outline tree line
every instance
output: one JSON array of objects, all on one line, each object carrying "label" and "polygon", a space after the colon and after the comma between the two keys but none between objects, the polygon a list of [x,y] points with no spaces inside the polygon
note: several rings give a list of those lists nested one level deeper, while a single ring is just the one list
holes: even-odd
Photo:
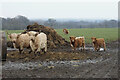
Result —
[{"label": "tree line", "polygon": [[2,29],[5,30],[21,30],[26,29],[27,26],[32,24],[36,22],[41,25],[47,26],[57,29],[69,28],[67,29],[76,28],[110,28],[117,27],[118,25],[118,21],[116,20],[109,20],[95,21],[90,21],[92,22],[88,21],[73,21],[75,20],[71,21],[58,21],[55,19],[51,18],[47,20],[29,20],[27,17],[19,15],[19,16],[12,18],[0,18],[1,21],[2,19]]}]

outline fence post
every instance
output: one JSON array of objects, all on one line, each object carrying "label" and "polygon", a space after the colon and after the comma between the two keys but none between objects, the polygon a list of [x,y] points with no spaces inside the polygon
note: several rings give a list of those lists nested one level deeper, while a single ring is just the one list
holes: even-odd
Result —
[{"label": "fence post", "polygon": [[6,61],[7,53],[7,40],[5,32],[1,31],[0,32],[0,56],[2,60],[2,61]]}]

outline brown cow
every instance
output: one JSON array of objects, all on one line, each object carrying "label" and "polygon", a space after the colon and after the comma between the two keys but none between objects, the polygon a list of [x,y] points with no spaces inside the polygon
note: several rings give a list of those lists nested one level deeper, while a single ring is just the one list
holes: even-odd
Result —
[{"label": "brown cow", "polygon": [[94,49],[96,50],[94,51],[99,51],[101,47],[104,47],[104,52],[106,49],[106,45],[104,39],[105,38],[101,38],[91,37]]},{"label": "brown cow", "polygon": [[[80,47],[78,48],[83,47],[83,51],[85,48],[85,41],[84,36],[82,37],[76,37],[72,36],[71,35],[70,40],[71,48],[72,46],[73,50],[76,50],[77,47]],[[82,51],[82,48],[81,49]]]},{"label": "brown cow", "polygon": [[68,34],[69,32],[67,29],[63,29],[64,34]]}]

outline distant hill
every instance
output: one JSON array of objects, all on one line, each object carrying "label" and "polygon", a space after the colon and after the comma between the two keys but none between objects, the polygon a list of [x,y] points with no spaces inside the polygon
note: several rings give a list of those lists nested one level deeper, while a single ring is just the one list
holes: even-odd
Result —
[{"label": "distant hill", "polygon": [[37,23],[45,26],[49,26],[56,29],[65,28],[70,28],[68,29],[73,28],[108,28],[117,27],[118,25],[118,21],[116,20],[100,20],[92,21],[88,20],[90,21],[86,20],[87,21],[83,20],[67,19],[66,20],[58,19],[52,19],[54,18],[47,19],[43,19],[45,20],[41,19],[29,20],[28,18],[24,16],[19,15],[13,18],[2,18],[1,16],[0,20],[2,20],[2,29],[5,30],[21,30],[26,29],[26,26],[29,25],[33,24],[34,22],[38,22]]}]

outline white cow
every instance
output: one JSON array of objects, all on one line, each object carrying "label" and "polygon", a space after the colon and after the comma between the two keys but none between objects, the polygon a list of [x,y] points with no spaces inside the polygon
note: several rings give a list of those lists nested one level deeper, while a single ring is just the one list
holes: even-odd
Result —
[{"label": "white cow", "polygon": [[30,46],[32,50],[32,51],[37,53],[41,51],[41,49],[44,49],[44,52],[47,52],[47,35],[46,34],[41,32],[41,33],[36,35],[36,36],[33,37],[35,38],[31,38],[30,45]]},{"label": "white cow", "polygon": [[16,47],[15,43],[18,35],[22,33],[13,33],[9,34],[7,31],[8,37],[13,44],[13,47],[16,48]]}]

